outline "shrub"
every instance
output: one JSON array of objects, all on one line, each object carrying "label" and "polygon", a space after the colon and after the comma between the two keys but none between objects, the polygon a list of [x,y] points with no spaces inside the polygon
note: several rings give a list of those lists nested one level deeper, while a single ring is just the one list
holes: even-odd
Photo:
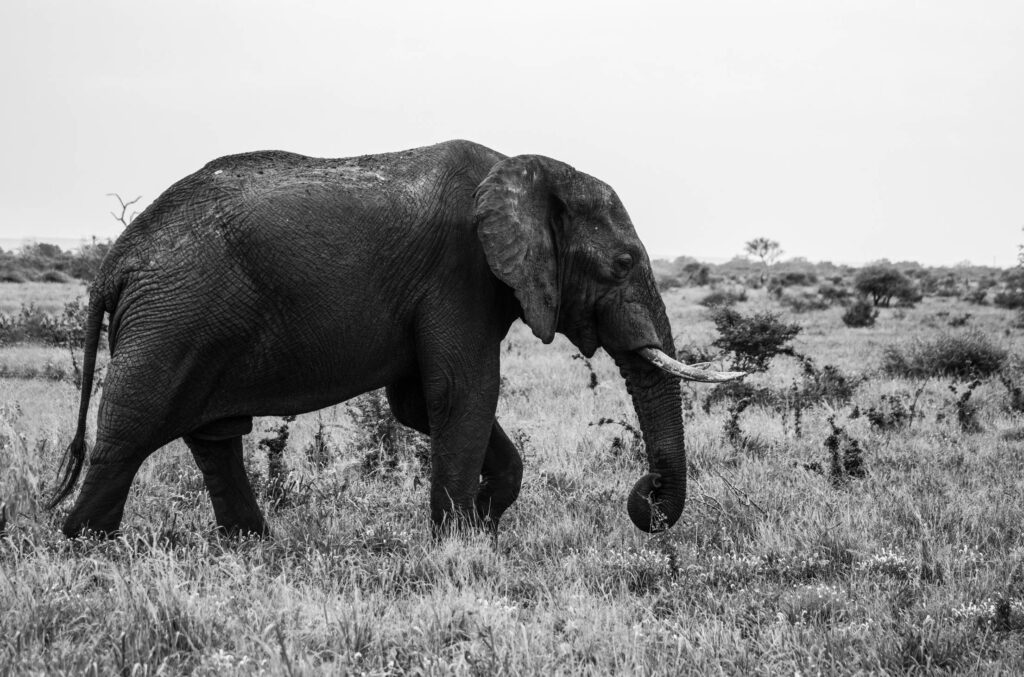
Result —
[{"label": "shrub", "polygon": [[0,282],[17,283],[19,284],[28,282],[29,278],[24,271],[14,268],[5,268],[0,270]]},{"label": "shrub", "polygon": [[961,379],[985,378],[999,372],[1007,361],[1008,351],[995,343],[985,334],[975,329],[959,333],[943,333],[930,340],[918,339],[903,345],[891,345],[884,350],[882,367],[884,372],[892,376],[911,378],[950,377]]},{"label": "shrub", "polygon": [[790,271],[772,277],[772,281],[783,287],[796,286],[808,286],[817,284],[818,280],[817,276],[814,272],[800,271]]},{"label": "shrub", "polygon": [[798,295],[783,294],[779,298],[780,304],[795,313],[801,313],[828,309],[831,304],[819,295],[810,293],[805,293]]},{"label": "shrub", "polygon": [[712,344],[733,355],[733,368],[744,371],[765,371],[771,359],[780,354],[792,354],[792,347],[788,345],[802,329],[799,324],[787,324],[781,321],[777,315],[767,311],[745,316],[733,309],[726,307],[721,307],[713,310],[712,318],[720,335]]},{"label": "shrub", "polygon": [[987,289],[981,288],[966,291],[961,297],[965,302],[976,305],[985,305],[986,301]]},{"label": "shrub", "polygon": [[723,289],[716,289],[712,291],[699,301],[700,305],[711,308],[731,306],[747,300],[747,292],[745,287],[741,287],[738,291]]},{"label": "shrub", "polygon": [[983,429],[977,418],[979,408],[977,404],[970,401],[973,391],[981,384],[980,380],[976,379],[965,385],[962,393],[956,384],[950,384],[949,389],[954,398],[953,404],[958,425],[963,433],[980,433]]},{"label": "shrub", "polygon": [[258,443],[259,447],[267,450],[267,481],[264,490],[266,496],[276,507],[285,507],[288,503],[288,496],[286,486],[288,471],[284,458],[284,454],[290,434],[289,425],[297,418],[293,415],[282,416],[280,426],[271,429],[272,436],[261,439]]},{"label": "shrub", "polygon": [[696,262],[690,262],[683,266],[682,271],[687,277],[689,283],[696,286],[703,286],[708,284],[710,280],[710,270],[707,265]]},{"label": "shrub", "polygon": [[811,358],[806,356],[800,356],[803,375],[803,382],[801,386],[795,389],[798,396],[806,402],[814,403],[824,401],[830,402],[834,408],[850,401],[856,390],[865,379],[863,376],[852,376],[844,373],[837,367],[833,365],[826,365],[819,369]]},{"label": "shrub", "polygon": [[993,304],[999,307],[1009,309],[1019,309],[1024,308],[1024,290],[1018,289],[1008,289],[1003,291],[999,292],[994,295],[992,300]]},{"label": "shrub", "polygon": [[416,463],[416,473],[424,476],[430,473],[430,446],[423,436],[401,425],[393,415],[384,390],[379,389],[350,400],[347,406],[349,414],[357,428],[354,448],[363,455],[362,465],[364,472],[387,476],[399,471],[403,461]]},{"label": "shrub", "polygon": [[863,268],[856,275],[854,285],[858,292],[865,296],[870,297],[874,305],[888,307],[894,297],[905,304],[911,304],[921,298],[920,292],[916,289],[910,279],[894,267],[886,265],[871,265]]},{"label": "shrub", "polygon": [[702,405],[704,413],[710,413],[712,407],[720,402],[735,403],[745,399],[750,405],[757,405],[767,407],[779,407],[780,401],[778,393],[769,387],[753,385],[746,380],[739,380],[721,384],[710,389]]},{"label": "shrub", "polygon": [[834,303],[845,304],[851,296],[851,291],[844,286],[836,284],[824,284],[819,286],[818,291],[819,296],[830,303]]},{"label": "shrub", "polygon": [[882,395],[878,403],[869,407],[864,414],[872,428],[876,428],[881,431],[891,431],[901,429],[911,425],[916,414],[918,400],[925,386],[920,386],[911,397],[908,393],[897,393]]},{"label": "shrub", "polygon": [[656,273],[655,275],[657,289],[658,287],[659,292],[664,292],[670,289],[683,287],[682,282],[677,277],[663,273]]},{"label": "shrub", "polygon": [[845,428],[835,423],[835,414],[826,419],[831,428],[831,432],[824,441],[824,445],[829,454],[830,465],[829,478],[833,486],[838,487],[846,485],[850,479],[862,479],[868,474],[863,455],[864,451],[858,440],[849,435]]},{"label": "shrub", "polygon": [[65,283],[70,282],[74,279],[69,275],[61,271],[52,269],[43,272],[39,277],[39,281],[55,283]]},{"label": "shrub", "polygon": [[870,301],[862,297],[848,307],[842,316],[842,320],[846,326],[853,327],[869,327],[874,325],[878,315],[878,311]]}]

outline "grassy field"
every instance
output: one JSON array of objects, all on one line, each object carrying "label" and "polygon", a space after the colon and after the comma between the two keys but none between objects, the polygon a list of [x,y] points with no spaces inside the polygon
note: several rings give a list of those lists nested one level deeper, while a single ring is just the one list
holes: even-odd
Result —
[{"label": "grassy field", "polygon": [[[0,497],[8,503],[8,537],[0,541],[0,674],[345,674],[707,674],[932,673],[1019,674],[1024,672],[1024,425],[1000,379],[987,379],[970,394],[980,430],[964,432],[953,402],[966,388],[943,378],[915,382],[881,375],[884,347],[949,330],[948,320],[962,316],[1017,355],[1024,355],[1013,312],[928,297],[914,309],[885,309],[874,328],[846,328],[839,308],[789,316],[804,327],[794,344],[798,352],[862,380],[848,405],[809,404],[799,413],[752,405],[735,418],[741,433],[727,437],[728,404],[703,408],[710,386],[688,387],[687,440],[691,470],[687,508],[675,528],[654,537],[635,530],[624,511],[625,494],[644,470],[628,432],[619,425],[591,425],[604,417],[636,424],[623,384],[605,354],[593,358],[597,386],[567,340],[544,347],[518,323],[505,342],[499,419],[524,451],[526,471],[521,499],[506,515],[496,547],[484,536],[468,535],[436,543],[430,536],[426,488],[407,437],[394,467],[366,468],[375,451],[350,404],[299,417],[290,427],[284,501],[271,502],[265,452],[259,445],[282,421],[261,418],[245,449],[275,535],[269,541],[220,539],[212,530],[213,516],[198,470],[180,441],[158,452],[142,467],[127,505],[123,535],[111,541],[66,541],[57,530],[67,505],[50,514],[40,507],[63,449],[72,436],[78,398],[74,384],[45,365],[70,365],[67,350],[18,347],[0,349]],[[697,301],[707,290],[677,288],[665,296],[679,345],[709,346],[716,330]],[[829,417],[862,447],[866,477],[830,477]],[[883,431],[854,413],[883,405],[883,397],[915,405],[912,422]],[[785,389],[801,376],[799,361],[784,356],[750,382]],[[779,309],[760,292],[752,292],[739,310]],[[0,286],[0,308],[27,300],[6,295],[25,286]]]}]

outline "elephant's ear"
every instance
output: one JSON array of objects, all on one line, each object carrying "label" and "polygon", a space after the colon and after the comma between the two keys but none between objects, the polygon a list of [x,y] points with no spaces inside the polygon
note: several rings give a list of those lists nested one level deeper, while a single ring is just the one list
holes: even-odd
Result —
[{"label": "elephant's ear", "polygon": [[513,289],[524,311],[524,319],[535,335],[545,343],[552,342],[558,319],[559,305],[557,236],[566,207],[557,194],[558,188],[568,180],[574,170],[569,166],[542,156],[524,155],[505,159],[495,165],[476,190],[474,219],[487,261],[496,277]]}]

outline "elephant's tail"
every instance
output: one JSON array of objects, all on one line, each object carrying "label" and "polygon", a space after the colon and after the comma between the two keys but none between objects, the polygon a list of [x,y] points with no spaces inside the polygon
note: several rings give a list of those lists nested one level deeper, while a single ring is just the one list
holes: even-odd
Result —
[{"label": "elephant's tail", "polygon": [[85,434],[89,403],[92,392],[98,347],[105,310],[105,305],[102,294],[94,291],[90,296],[85,335],[84,355],[82,371],[80,405],[76,434],[66,450],[59,472],[60,480],[47,509],[52,509],[61,503],[72,492],[79,477],[84,463],[86,451]]}]

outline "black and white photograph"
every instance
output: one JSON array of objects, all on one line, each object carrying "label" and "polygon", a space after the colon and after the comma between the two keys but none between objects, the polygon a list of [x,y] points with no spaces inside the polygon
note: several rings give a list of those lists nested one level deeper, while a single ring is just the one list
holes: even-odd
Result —
[{"label": "black and white photograph", "polygon": [[437,2],[296,0],[1,0],[0,18],[0,675],[640,675],[1024,675],[1024,3],[1007,0],[778,0]]}]

